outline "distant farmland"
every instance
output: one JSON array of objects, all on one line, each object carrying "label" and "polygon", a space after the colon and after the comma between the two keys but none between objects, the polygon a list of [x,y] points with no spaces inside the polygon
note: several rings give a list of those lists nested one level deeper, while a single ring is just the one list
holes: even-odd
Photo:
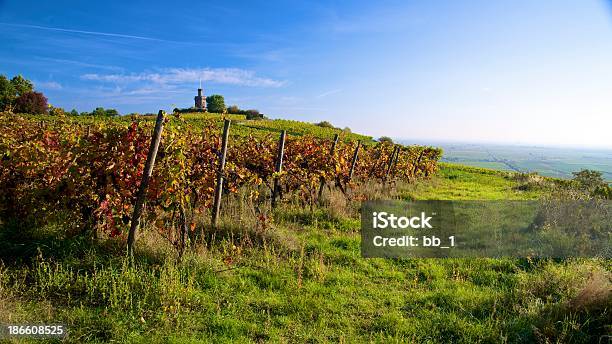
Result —
[{"label": "distant farmland", "polygon": [[459,163],[465,165],[510,171],[529,172],[537,172],[542,175],[560,178],[572,178],[572,172],[578,171],[582,169],[590,169],[602,172],[605,179],[612,182],[612,150],[581,148],[567,148],[524,146],[511,146],[487,144],[452,143],[435,143],[437,147],[442,147],[445,152],[441,161]]}]

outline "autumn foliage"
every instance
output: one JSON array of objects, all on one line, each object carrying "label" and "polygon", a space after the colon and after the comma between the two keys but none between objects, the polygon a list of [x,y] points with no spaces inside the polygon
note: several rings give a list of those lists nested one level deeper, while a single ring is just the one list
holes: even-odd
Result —
[{"label": "autumn foliage", "polygon": [[[118,122],[97,122],[88,129],[61,118],[44,127],[34,120],[4,113],[0,115],[0,190],[0,213],[19,218],[31,217],[42,220],[60,217],[78,229],[99,229],[113,236],[122,235],[128,227],[136,194],[142,175],[150,141],[152,123],[148,121],[133,121],[128,125]],[[274,169],[278,138],[270,136],[260,137],[249,136],[230,138],[225,175],[224,192],[235,192],[244,185],[257,186],[258,190],[272,189],[273,178],[279,177],[284,193],[298,193],[305,204],[312,203],[322,179],[342,187],[350,186],[348,176],[356,142],[339,142],[334,154],[330,154],[331,141],[305,136],[289,136],[286,143],[283,173],[275,174]],[[179,209],[189,209],[196,213],[206,212],[212,205],[220,145],[220,130],[212,123],[203,130],[191,128],[189,122],[178,118],[167,118],[159,151],[147,195],[146,221],[158,224],[160,228],[171,222]],[[401,148],[390,177],[407,180],[428,176],[436,170],[441,151],[430,147],[411,146]],[[390,156],[394,146],[387,144],[379,144],[361,149],[353,180],[385,180]]]},{"label": "autumn foliage", "polygon": [[48,114],[48,106],[47,99],[42,93],[38,92],[28,92],[22,94],[16,98],[15,103],[15,111],[19,113],[38,114]]}]

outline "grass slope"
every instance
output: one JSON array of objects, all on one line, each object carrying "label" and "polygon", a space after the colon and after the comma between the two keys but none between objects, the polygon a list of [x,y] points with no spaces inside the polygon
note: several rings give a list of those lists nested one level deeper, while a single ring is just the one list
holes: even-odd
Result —
[{"label": "grass slope", "polygon": [[[209,247],[190,254],[180,263],[153,250],[161,245],[154,237],[145,236],[133,266],[121,258],[122,246],[111,242],[95,244],[83,239],[62,240],[54,237],[55,228],[51,224],[26,241],[22,224],[3,224],[1,256],[7,265],[0,269],[0,323],[42,322],[67,324],[70,332],[65,342],[145,342],[149,343],[234,342],[418,342],[427,343],[450,342],[596,342],[599,335],[610,331],[610,302],[606,290],[610,288],[610,262],[594,260],[536,261],[524,259],[362,259],[359,250],[359,220],[354,212],[346,210],[342,202],[330,195],[330,206],[311,212],[293,204],[284,205],[273,213],[272,226],[253,230],[246,217],[224,219],[222,228],[209,238]],[[531,199],[538,196],[539,191],[523,191],[519,182],[502,172],[444,164],[439,174],[429,181],[397,186],[396,196],[417,199]]]},{"label": "grass slope", "polygon": [[409,198],[413,199],[434,200],[527,200],[536,199],[541,196],[542,190],[535,189],[528,191],[523,191],[518,188],[518,183],[513,177],[513,173],[466,166],[448,163],[440,163],[440,170],[437,177],[431,180],[421,181],[414,184],[413,188],[405,191],[405,195]]}]

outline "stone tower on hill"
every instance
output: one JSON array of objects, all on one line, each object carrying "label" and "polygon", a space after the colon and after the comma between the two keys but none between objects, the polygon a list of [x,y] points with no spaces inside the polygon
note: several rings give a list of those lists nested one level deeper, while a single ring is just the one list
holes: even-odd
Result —
[{"label": "stone tower on hill", "polygon": [[195,108],[199,110],[206,110],[206,98],[204,94],[203,95],[203,90],[200,85],[200,88],[198,88],[198,92],[197,96],[194,97],[195,104]]}]

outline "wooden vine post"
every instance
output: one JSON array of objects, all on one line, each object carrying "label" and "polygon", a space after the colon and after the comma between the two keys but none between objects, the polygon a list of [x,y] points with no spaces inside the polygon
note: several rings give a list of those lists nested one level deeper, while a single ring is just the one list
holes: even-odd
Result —
[{"label": "wooden vine post", "polygon": [[386,181],[389,175],[393,165],[394,160],[399,148],[398,146],[395,146],[393,151],[391,155],[387,166],[387,169],[384,180]]},{"label": "wooden vine post", "polygon": [[349,173],[348,180],[350,182],[354,173],[354,171],[358,157],[358,153],[361,145],[361,141],[358,141],[353,156],[351,166]]},{"label": "wooden vine post", "polygon": [[330,154],[333,156],[334,153],[339,139],[339,134],[335,134],[334,137],[330,151]]},{"label": "wooden vine post", "polygon": [[[336,147],[338,142],[339,136],[338,134],[335,134],[332,143],[330,150],[330,163],[334,163],[334,155]],[[320,203],[321,201],[322,195],[324,187],[326,183],[325,178],[321,176],[320,181],[320,183],[317,200],[318,199]]]},{"label": "wooden vine post", "polygon": [[146,192],[152,173],[153,168],[159,147],[163,128],[164,116],[164,111],[160,110],[157,117],[145,166],[137,195],[133,213],[127,242],[128,246],[128,253],[131,257],[133,253],[135,238],[136,233],[140,225],[140,217],[141,217],[146,196]]},{"label": "wooden vine post", "polygon": [[[282,130],[280,135],[276,162],[275,171],[278,175],[282,170],[282,165],[283,161],[284,149],[286,137],[286,131]],[[280,183],[279,178],[277,175],[274,180],[273,192],[272,193],[271,205],[273,208],[276,207],[276,200],[280,190]]]},{"label": "wooden vine post", "polygon": [[382,148],[381,146],[380,148],[380,144],[378,144],[379,148],[376,152],[376,156],[374,159],[374,161],[370,170],[369,175],[371,178],[375,173],[376,171],[379,166],[379,160],[380,162],[382,155],[383,157]]},{"label": "wooden vine post", "polygon": [[230,125],[231,121],[227,118],[224,122],[224,126],[222,140],[222,146],[217,176],[217,180],[214,198],[212,213],[212,220],[211,220],[213,227],[217,227],[220,208],[221,199],[223,188],[224,175],[224,171],[226,159],[227,148]]},{"label": "wooden vine post", "polygon": [[424,154],[425,150],[424,148],[423,148],[420,153],[416,161],[412,172],[412,176],[415,177],[416,177],[416,173],[418,170],[419,165]]},{"label": "wooden vine post", "polygon": [[392,172],[392,177],[395,177],[397,169],[396,167],[399,159],[399,156],[401,152],[401,147],[398,147],[398,148],[392,163],[393,164],[392,167],[391,174]]}]

